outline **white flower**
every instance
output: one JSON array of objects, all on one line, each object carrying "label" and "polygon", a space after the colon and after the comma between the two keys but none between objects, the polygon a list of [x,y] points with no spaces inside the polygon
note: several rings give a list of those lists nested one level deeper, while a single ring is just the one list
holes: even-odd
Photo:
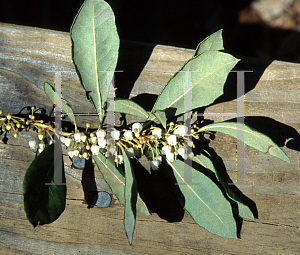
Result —
[{"label": "white flower", "polygon": [[100,147],[97,145],[92,145],[90,149],[93,155],[98,155],[99,153]]},{"label": "white flower", "polygon": [[171,153],[167,153],[166,156],[167,160],[171,161],[172,163],[174,160],[174,153],[170,152]]},{"label": "white flower", "polygon": [[43,140],[44,138],[44,134],[39,134],[38,136],[39,140]]},{"label": "white flower", "polygon": [[174,145],[174,147],[177,143],[177,140],[176,135],[171,135],[167,137],[167,141],[170,145]]},{"label": "white flower", "polygon": [[159,168],[160,162],[161,161],[155,160],[154,160],[150,162],[150,165],[153,170],[157,170]]},{"label": "white flower", "polygon": [[142,129],[142,125],[139,123],[134,123],[132,126],[132,130],[136,136],[139,136],[139,132],[140,133]]},{"label": "white flower", "polygon": [[156,156],[154,159],[159,161],[161,164],[162,160],[162,157],[160,156]]},{"label": "white flower", "polygon": [[70,146],[73,140],[72,138],[65,138],[64,141],[65,144],[68,148]]},{"label": "white flower", "polygon": [[98,130],[97,129],[96,136],[99,138],[105,138],[106,136],[106,131],[102,129]]},{"label": "white flower", "polygon": [[100,148],[105,148],[106,147],[107,139],[101,138],[99,139],[98,140],[98,144]]},{"label": "white flower", "polygon": [[193,152],[192,151],[191,153],[188,154],[188,156],[191,160],[194,156]]},{"label": "white flower", "polygon": [[127,156],[129,157],[133,157],[135,154],[135,152],[133,148],[129,148],[126,152]]},{"label": "white flower", "polygon": [[160,128],[156,128],[152,130],[152,134],[156,139],[160,139],[161,137],[162,130]]},{"label": "white flower", "polygon": [[183,137],[187,134],[188,130],[188,127],[184,125],[177,127],[173,133],[173,134]]},{"label": "white flower", "polygon": [[45,148],[45,144],[44,143],[40,143],[39,146],[39,148],[43,150]]},{"label": "white flower", "polygon": [[86,141],[87,137],[86,135],[82,135],[81,137],[81,141],[84,142]]},{"label": "white flower", "polygon": [[170,150],[168,145],[164,146],[163,145],[162,149],[165,153],[166,154],[170,153],[172,151]]},{"label": "white flower", "polygon": [[36,141],[35,140],[31,140],[30,142],[29,140],[29,146],[31,149],[35,149],[36,147]]},{"label": "white flower", "polygon": [[64,139],[66,139],[62,136],[61,135],[60,140],[63,144],[64,143]]},{"label": "white flower", "polygon": [[69,151],[68,154],[70,158],[73,158],[73,154],[74,155],[73,151]]},{"label": "white flower", "polygon": [[77,157],[79,155],[79,151],[78,150],[74,150],[73,152],[73,156]]},{"label": "white flower", "polygon": [[90,140],[92,144],[96,144],[97,140],[97,137],[91,137]]},{"label": "white flower", "polygon": [[48,145],[51,145],[53,142],[53,140],[51,139],[48,140]]},{"label": "white flower", "polygon": [[179,148],[177,151],[180,156],[184,159],[186,160],[188,158],[187,151],[185,147],[181,147],[183,148]]},{"label": "white flower", "polygon": [[40,153],[44,150],[40,148],[39,148],[38,151],[38,153]]},{"label": "white flower", "polygon": [[118,164],[123,164],[124,158],[123,160],[123,155],[118,155]]},{"label": "white flower", "polygon": [[81,133],[78,133],[78,132],[74,134],[75,143],[76,142],[80,142],[81,140]]},{"label": "white flower", "polygon": [[111,132],[111,135],[114,140],[119,140],[120,136],[120,131],[119,130],[115,130]]},{"label": "white flower", "polygon": [[128,130],[124,132],[123,136],[128,140],[132,140],[133,138],[133,136],[132,131]]}]

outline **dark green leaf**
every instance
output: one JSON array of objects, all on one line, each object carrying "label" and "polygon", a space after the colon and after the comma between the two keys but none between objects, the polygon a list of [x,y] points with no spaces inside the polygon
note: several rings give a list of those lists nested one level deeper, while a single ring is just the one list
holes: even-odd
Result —
[{"label": "dark green leaf", "polygon": [[206,51],[215,51],[222,50],[224,49],[223,45],[222,34],[222,29],[218,31],[209,36],[199,43],[196,49],[193,57],[196,57]]},{"label": "dark green leaf", "polygon": [[[121,168],[120,166],[116,166],[113,161],[109,158],[106,158],[103,154],[99,153],[98,155],[93,155],[93,158],[99,170],[102,175],[103,179],[107,182],[107,179],[106,174],[113,177],[113,180],[108,180],[108,185],[113,194],[117,197],[119,202],[124,206],[125,206],[125,199],[124,195],[125,185],[125,177],[124,172]],[[147,207],[144,202],[138,194],[136,209],[137,207],[137,211],[146,215],[150,215],[150,213]]]},{"label": "dark green leaf", "polygon": [[[223,87],[229,72],[236,64],[239,60],[228,54],[215,51],[205,51],[200,55],[187,61],[179,71],[175,73],[166,85],[159,96],[151,112],[153,113],[156,110],[164,110],[170,108],[172,108],[174,112],[174,116],[178,115],[199,107],[206,106],[214,102],[219,96],[223,94]],[[190,92],[191,102],[186,102],[185,97]],[[187,81],[191,81],[191,85],[186,85]]]},{"label": "dark green leaf", "polygon": [[123,158],[124,156],[125,176],[125,200],[124,221],[124,225],[126,234],[130,245],[132,244],[134,230],[135,226],[136,218],[136,214],[137,192],[137,186],[133,170],[129,159],[123,147],[121,147]]},{"label": "dark green leaf", "polygon": [[107,101],[109,86],[111,84],[116,66],[118,55],[119,43],[119,39],[115,23],[115,18],[111,8],[104,0],[86,0],[83,4],[74,21],[71,28],[72,54],[73,61],[80,80],[83,87],[88,93],[90,99],[96,111],[99,115],[100,121],[102,121],[104,112],[103,109]]},{"label": "dark green leaf", "polygon": [[[29,222],[35,227],[38,225],[48,224],[56,220],[61,214],[64,211],[66,203],[66,184],[61,146],[59,150],[54,150],[54,143],[44,149],[34,160],[26,172],[23,183],[23,193],[24,211]],[[54,182],[61,179],[62,183],[56,183]],[[50,182],[53,185],[45,185]],[[54,170],[54,164],[56,168]]]},{"label": "dark green leaf", "polygon": [[290,159],[287,156],[284,151],[267,136],[255,130],[244,124],[236,122],[222,122],[218,123],[214,123],[201,128],[196,132],[213,131],[220,132],[231,136],[238,139],[238,132],[243,132],[244,140],[241,141],[247,145],[264,153],[268,153],[286,162],[290,163]]},{"label": "dark green leaf", "polygon": [[225,183],[219,174],[210,158],[208,158],[209,153],[204,150],[204,152],[208,155],[201,154],[193,157],[193,161],[212,171],[215,175],[217,179],[224,188],[226,192],[226,193],[233,201],[237,202],[238,206],[238,212],[240,217],[242,218],[246,218],[254,221],[254,217],[252,212],[248,206],[244,204],[230,188],[227,183]]},{"label": "dark green leaf", "polygon": [[70,105],[64,100],[60,98],[58,94],[54,89],[49,83],[45,82],[44,85],[44,91],[52,103],[55,104],[56,101],[57,103],[57,100],[61,100],[62,104],[62,111],[66,114],[67,114],[70,119],[74,124],[76,127],[76,120],[72,109]]},{"label": "dark green leaf", "polygon": [[[175,160],[174,162],[167,161],[173,171],[171,172],[166,168],[164,171],[169,179],[173,182],[177,196],[178,196],[179,200],[184,208],[198,225],[213,234],[223,237],[237,239],[237,233],[236,222],[233,216],[232,209],[229,201],[225,197],[220,189],[211,179],[201,172],[192,168],[187,169],[187,164],[179,160]],[[192,183],[188,182],[185,177],[185,172],[192,171]]]}]

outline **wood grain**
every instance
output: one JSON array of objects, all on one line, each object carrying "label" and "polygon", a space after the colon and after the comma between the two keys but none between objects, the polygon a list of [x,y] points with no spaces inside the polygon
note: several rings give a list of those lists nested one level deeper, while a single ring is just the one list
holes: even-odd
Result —
[{"label": "wood grain", "polygon": [[[33,131],[21,133],[18,140],[9,135],[8,144],[0,143],[0,164],[1,168],[0,181],[0,236],[0,254],[242,254],[299,254],[300,246],[300,191],[299,187],[300,143],[300,88],[298,84],[300,79],[300,65],[276,61],[271,62],[242,58],[235,70],[249,70],[254,72],[245,74],[245,123],[269,135],[287,154],[291,160],[290,165],[267,154],[260,153],[250,148],[245,148],[245,180],[241,180],[255,185],[236,184],[239,190],[256,203],[258,218],[255,222],[243,221],[240,240],[223,239],[210,234],[196,225],[186,213],[182,220],[169,223],[166,219],[172,214],[164,191],[155,195],[166,201],[166,207],[150,216],[138,214],[135,234],[132,247],[128,245],[123,226],[123,207],[114,200],[108,208],[88,208],[84,202],[83,185],[89,190],[109,190],[96,167],[93,175],[88,173],[82,181],[83,170],[71,168],[71,163],[64,150],[68,188],[66,210],[56,222],[33,229],[27,221],[23,210],[22,193],[22,181],[27,168],[35,156],[29,148],[28,142],[35,133]],[[71,60],[69,35],[67,33],[0,23],[0,108],[5,112],[18,113],[23,107],[34,105],[51,113],[52,104],[42,91],[44,81],[54,84],[54,70],[62,70],[62,93],[76,113],[94,113],[79,82]],[[129,96],[149,108],[155,97],[174,72],[188,59],[193,55],[193,50],[130,42],[121,42],[118,70],[122,71],[116,75],[117,96]],[[221,134],[217,134],[210,144],[216,154],[221,157],[231,180],[236,181],[236,140]],[[235,113],[237,105],[236,94],[236,74],[231,72],[225,87],[225,94],[213,105],[205,109],[204,114],[219,113]],[[219,121],[234,117],[221,115],[205,115],[205,119]],[[82,127],[87,121],[95,120],[95,116],[82,116],[77,120]],[[135,119],[127,118],[128,124]],[[116,125],[121,123],[117,116]]]}]

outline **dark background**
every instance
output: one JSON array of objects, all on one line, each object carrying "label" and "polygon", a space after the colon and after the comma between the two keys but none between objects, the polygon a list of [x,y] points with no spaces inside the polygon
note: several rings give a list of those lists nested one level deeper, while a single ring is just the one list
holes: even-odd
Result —
[{"label": "dark background", "polygon": [[[224,44],[226,51],[235,54],[270,59],[275,59],[294,62],[300,62],[300,41],[299,32],[291,24],[287,29],[285,25],[273,27],[264,22],[256,12],[252,10],[250,5],[253,0],[192,0],[188,1],[166,0],[108,0],[115,13],[118,31],[121,39],[174,46],[195,49],[198,43],[206,37],[223,27]],[[10,23],[69,32],[73,19],[84,0],[30,0],[26,1],[16,0],[0,0],[0,22]],[[297,18],[297,13],[290,13],[290,20],[297,26],[300,22]]]}]

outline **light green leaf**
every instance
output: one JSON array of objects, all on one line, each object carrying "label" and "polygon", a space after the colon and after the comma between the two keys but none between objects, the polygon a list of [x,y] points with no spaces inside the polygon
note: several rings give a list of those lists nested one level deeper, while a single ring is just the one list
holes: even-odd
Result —
[{"label": "light green leaf", "polygon": [[244,138],[243,142],[249,146],[260,151],[264,153],[268,153],[286,162],[290,163],[290,159],[287,156],[284,151],[267,136],[255,130],[244,124],[236,122],[218,122],[220,123],[215,123],[202,127],[197,132],[211,131],[220,132],[231,136],[238,139],[237,134],[239,132],[243,132],[243,136]]},{"label": "light green leaf", "polygon": [[[98,155],[94,155],[92,156],[103,178],[107,183],[109,187],[112,192],[117,198],[121,205],[125,206],[125,199],[124,195],[125,185],[125,177],[124,172],[121,168],[120,166],[116,166],[113,161],[109,158],[106,158],[103,154],[99,153]],[[150,215],[150,213],[147,207],[144,202],[138,194],[136,209],[137,207],[137,211],[146,215]],[[107,180],[106,175],[106,174],[112,176],[114,180]]]},{"label": "light green leaf", "polygon": [[208,159],[208,152],[204,150],[204,151],[207,155],[202,154],[194,156],[193,161],[212,171],[215,175],[217,179],[224,188],[226,192],[226,193],[233,201],[237,202],[238,206],[238,212],[240,217],[242,218],[246,218],[252,220],[254,220],[254,216],[252,212],[249,207],[242,202],[230,188],[227,183],[226,184],[220,176],[218,172],[215,168],[213,163],[209,157]]},{"label": "light green leaf", "polygon": [[[229,201],[224,196],[222,192],[216,184],[211,179],[201,172],[192,168],[188,169],[186,164],[178,159],[173,162],[167,161],[172,170],[166,167],[163,172],[164,172],[174,185],[175,190],[180,202],[184,208],[198,225],[213,234],[223,237],[237,239],[237,233],[236,222],[233,216],[232,209]],[[185,171],[192,171],[192,183],[189,183],[185,178]]]},{"label": "light green leaf", "polygon": [[155,111],[153,114],[162,125],[166,130],[166,122],[167,120],[165,111]]},{"label": "light green leaf", "polygon": [[[116,112],[123,113],[139,117],[145,119],[147,119],[149,115],[149,113],[143,108],[138,104],[131,100],[127,99],[114,98],[114,110]],[[113,100],[110,100],[107,102],[111,103]]]},{"label": "light green leaf", "polygon": [[[38,225],[48,224],[54,222],[62,213],[65,209],[66,201],[66,184],[62,152],[61,148],[58,150],[54,150],[54,143],[44,149],[33,161],[27,170],[23,182],[23,193],[24,211],[29,222],[35,227]],[[62,174],[61,178],[62,184],[54,182],[57,181],[54,177],[55,173],[60,173]],[[56,164],[54,170],[54,161]],[[56,176],[56,178],[61,176]],[[45,185],[50,184],[52,185]]]},{"label": "light green leaf", "polygon": [[[216,51],[205,51],[200,55],[187,61],[181,69],[177,72],[174,75],[169,81],[160,94],[151,112],[153,113],[156,110],[164,110],[170,108],[175,112],[174,116],[178,115],[199,107],[206,106],[214,102],[219,96],[223,94],[223,87],[229,72],[236,64],[238,60],[229,54],[223,53]],[[187,93],[191,93],[192,102],[185,103],[185,96]],[[186,85],[186,81],[191,81],[191,85]]]},{"label": "light green leaf", "polygon": [[109,87],[112,81],[117,62],[119,45],[119,39],[115,23],[115,18],[111,8],[104,0],[86,0],[79,11],[73,22],[71,29],[72,53],[72,57],[74,65],[82,85],[87,92],[90,99],[96,111],[99,115],[100,122],[102,122],[104,112],[103,108],[107,100]]},{"label": "light green leaf", "polygon": [[54,89],[49,83],[45,82],[44,85],[44,91],[50,100],[53,104],[57,104],[54,102],[58,102],[56,101],[61,100],[62,106],[62,111],[66,114],[67,114],[70,119],[74,124],[76,127],[76,120],[73,111],[71,107],[65,100],[61,99],[57,92]]},{"label": "light green leaf", "polygon": [[193,57],[196,57],[206,51],[215,51],[222,50],[224,49],[223,45],[222,34],[222,29],[219,30],[206,38],[201,42],[198,45],[196,49]]},{"label": "light green leaf", "polygon": [[125,195],[124,193],[125,199],[124,221],[124,224],[125,230],[130,246],[132,243],[134,230],[135,226],[136,218],[136,214],[137,192],[137,186],[133,170],[129,159],[123,147],[120,147],[122,151],[122,154],[124,158],[125,174]]}]

